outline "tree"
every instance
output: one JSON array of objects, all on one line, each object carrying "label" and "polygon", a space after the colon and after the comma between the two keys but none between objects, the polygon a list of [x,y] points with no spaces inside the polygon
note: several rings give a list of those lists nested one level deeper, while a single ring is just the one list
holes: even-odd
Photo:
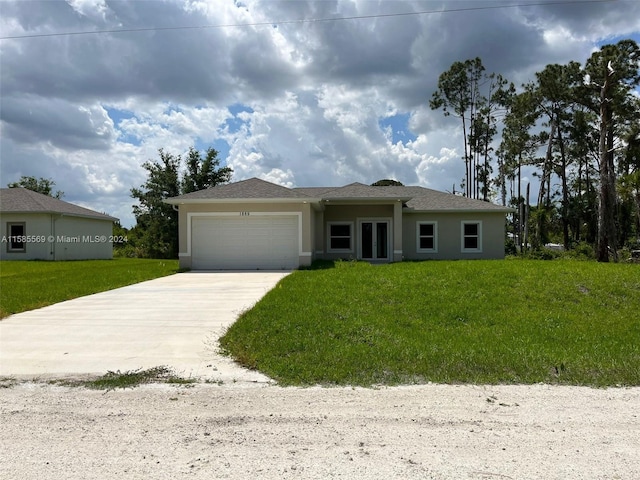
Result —
[{"label": "tree", "polygon": [[472,156],[472,162],[475,180],[474,185],[474,197],[489,201],[492,168],[491,163],[491,156],[493,139],[497,132],[498,115],[506,115],[506,109],[515,94],[515,87],[500,75],[492,74],[484,76],[483,83],[487,85],[487,96],[481,96],[478,100],[478,112],[472,119],[472,123],[469,135],[469,149]]},{"label": "tree", "polygon": [[513,97],[510,102],[509,111],[505,118],[501,144],[499,149],[501,161],[501,172],[502,190],[506,190],[504,185],[507,177],[513,178],[517,183],[517,220],[514,230],[516,234],[518,250],[522,250],[523,246],[524,216],[524,200],[521,190],[522,166],[531,163],[534,154],[537,149],[539,140],[537,136],[531,134],[530,130],[535,123],[537,118],[534,102],[531,92],[525,91]]},{"label": "tree", "polygon": [[442,109],[446,117],[453,114],[461,119],[463,130],[465,173],[466,197],[474,197],[474,174],[471,154],[468,142],[469,134],[473,137],[474,119],[478,109],[479,91],[479,85],[485,69],[479,57],[474,59],[463,62],[454,62],[448,71],[441,74],[438,81],[438,90],[434,92],[430,101],[430,106],[432,110]]},{"label": "tree", "polygon": [[587,76],[587,94],[584,98],[585,103],[598,113],[599,121],[599,160],[600,182],[598,220],[597,259],[602,262],[608,262],[610,248],[616,261],[618,244],[616,221],[617,206],[616,185],[616,167],[615,158],[618,147],[616,140],[621,133],[621,126],[626,118],[633,109],[633,89],[640,84],[640,49],[634,40],[623,40],[614,45],[605,45],[599,51],[592,54],[585,66]]},{"label": "tree", "polygon": [[[618,190],[622,202],[628,206],[622,209],[628,211],[629,223],[635,225],[626,225],[621,221],[624,237],[630,237],[633,229],[635,232],[635,243],[640,243],[640,100],[636,101],[637,113],[634,120],[629,126],[624,138],[625,144],[623,151],[621,170],[621,174],[618,180]],[[635,210],[635,218],[632,212]]]},{"label": "tree", "polygon": [[218,152],[211,147],[207,149],[205,159],[203,160],[199,151],[192,147],[190,147],[186,163],[187,170],[184,175],[181,183],[182,189],[182,193],[188,193],[209,188],[219,184],[229,182],[233,171],[230,167],[220,167],[220,160],[217,158]]},{"label": "tree", "polygon": [[136,226],[133,233],[138,248],[144,257],[153,258],[178,258],[178,212],[174,210],[172,205],[164,203],[165,199],[230,181],[232,169],[228,167],[219,167],[218,153],[213,148],[209,148],[204,162],[196,149],[190,147],[187,169],[181,180],[179,172],[182,161],[181,156],[167,153],[162,149],[159,150],[159,161],[148,161],[143,164],[148,173],[147,181],[140,187],[131,189],[131,196],[138,200],[138,204],[133,206],[133,212],[136,219]]},{"label": "tree", "polygon": [[139,205],[133,205],[133,212],[137,223],[136,228],[140,233],[140,239],[144,252],[144,256],[151,258],[176,258],[178,253],[178,217],[172,206],[162,202],[167,198],[180,195],[180,186],[178,170],[180,163],[180,156],[176,157],[159,149],[160,162],[147,161],[142,166],[148,171],[148,180],[139,188],[131,188],[131,196],[139,201]]},{"label": "tree", "polygon": [[573,113],[572,120],[569,124],[567,143],[567,153],[573,159],[574,167],[570,175],[569,187],[573,194],[570,200],[568,212],[574,242],[586,241],[591,244],[595,243],[597,231],[597,170],[598,142],[597,133],[592,127],[595,114],[583,106],[576,105]]},{"label": "tree", "polygon": [[575,103],[575,90],[578,85],[582,85],[582,75],[579,62],[571,62],[566,65],[548,64],[543,71],[536,73],[536,82],[526,86],[535,100],[537,111],[546,118],[544,125],[549,128],[547,135],[547,151],[543,161],[542,173],[538,201],[538,209],[544,204],[547,209],[551,207],[545,200],[550,198],[551,182],[551,172],[555,173],[561,179],[561,193],[562,197],[560,211],[563,230],[563,243],[566,250],[570,247],[569,216],[570,195],[568,182],[569,168],[572,160],[567,151],[566,139],[573,115],[573,107]]},{"label": "tree", "polygon": [[372,184],[371,186],[402,186],[404,185],[400,182],[395,180],[389,179],[381,179]]},{"label": "tree", "polygon": [[463,131],[465,174],[464,183],[466,196],[472,198],[480,198],[480,187],[482,183],[482,198],[488,201],[491,169],[489,156],[493,137],[497,132],[496,125],[496,111],[504,107],[514,92],[514,88],[500,75],[486,74],[480,58],[462,62],[454,62],[448,71],[440,74],[437,91],[433,93],[430,103],[431,110],[442,109],[446,117],[453,114],[461,119]]},{"label": "tree", "polygon": [[52,179],[38,178],[40,179],[30,176],[21,176],[20,181],[9,183],[8,188],[26,188],[26,189],[59,199],[63,198],[64,192],[58,190],[54,195],[53,188],[56,184]]}]

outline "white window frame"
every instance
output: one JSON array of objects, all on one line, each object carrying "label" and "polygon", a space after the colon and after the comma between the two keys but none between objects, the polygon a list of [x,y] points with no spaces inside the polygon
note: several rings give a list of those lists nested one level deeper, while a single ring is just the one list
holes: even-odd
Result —
[{"label": "white window frame", "polygon": [[[342,221],[331,221],[327,223],[327,253],[353,253],[354,251],[355,236],[354,227],[354,222]],[[335,236],[335,237],[331,235],[331,227],[335,225],[336,226],[341,226],[348,225],[350,230],[349,243],[350,247],[347,249],[331,249],[331,238],[348,238],[343,236]]]},{"label": "white window frame", "polygon": [[[417,253],[438,253],[438,221],[416,221],[416,249]],[[423,225],[433,225],[433,248],[420,248],[420,241],[422,237],[427,238],[430,236],[422,236],[420,232],[420,227]]]},{"label": "white window frame", "polygon": [[[466,220],[461,222],[461,253],[482,253],[482,220]],[[477,248],[465,248],[465,225],[471,225],[469,224],[477,225]]]},{"label": "white window frame", "polygon": [[10,253],[25,253],[27,241],[21,242],[23,247],[19,248],[14,248],[14,242],[11,238],[18,235],[13,235],[12,227],[17,226],[22,226],[22,236],[26,236],[26,222],[7,222],[7,235],[8,233],[7,252]]}]

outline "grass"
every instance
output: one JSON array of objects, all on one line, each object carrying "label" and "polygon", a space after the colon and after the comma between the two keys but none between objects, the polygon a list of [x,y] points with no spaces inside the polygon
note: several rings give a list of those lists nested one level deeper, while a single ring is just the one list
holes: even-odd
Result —
[{"label": "grass", "polygon": [[62,261],[51,262],[45,261],[0,261],[0,318],[16,313],[34,309],[78,297],[112,289],[172,274],[178,272],[178,260],[158,260],[123,258],[110,260]]},{"label": "grass", "polygon": [[95,379],[87,380],[60,380],[53,382],[60,385],[76,387],[81,387],[98,390],[114,390],[118,388],[133,388],[143,384],[156,383],[161,383],[179,385],[189,385],[194,384],[197,380],[193,378],[184,378],[176,375],[171,368],[164,366],[160,366],[144,370],[141,369],[123,372],[118,371],[114,372],[110,371],[106,374]]},{"label": "grass", "polygon": [[242,315],[221,340],[221,346],[241,364],[261,371],[284,385],[391,385],[433,382],[495,384],[539,383],[600,386],[621,385],[640,385],[640,270],[637,265],[571,261],[506,260],[502,261],[457,261],[411,262],[374,266],[365,263],[339,262],[332,268],[298,271],[285,278],[253,308]]},{"label": "grass", "polygon": [[[118,389],[133,388],[145,384],[159,383],[183,386],[191,386],[199,381],[197,378],[187,378],[177,375],[172,368],[165,366],[152,367],[154,368],[132,370],[123,372],[119,371],[109,371],[105,374],[96,378],[82,379],[60,379],[50,380],[46,383],[71,387],[80,387],[97,390],[104,390],[108,391]],[[12,388],[21,382],[14,377],[0,376],[0,388]]]}]

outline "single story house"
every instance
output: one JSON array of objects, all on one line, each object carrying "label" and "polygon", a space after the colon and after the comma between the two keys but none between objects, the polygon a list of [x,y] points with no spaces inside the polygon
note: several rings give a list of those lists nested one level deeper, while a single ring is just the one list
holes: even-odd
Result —
[{"label": "single story house", "polygon": [[113,223],[117,218],[26,189],[27,188],[0,188],[0,235],[3,245],[0,245],[0,260],[68,260],[91,259],[111,259],[113,255]]},{"label": "single story house", "polygon": [[308,265],[315,259],[356,259],[374,262],[396,262],[405,259],[419,260],[434,259],[504,259],[505,229],[505,215],[513,209],[416,186],[371,186],[355,183],[340,187],[289,188],[254,178],[166,199],[179,213],[180,267],[196,269],[290,269]]}]

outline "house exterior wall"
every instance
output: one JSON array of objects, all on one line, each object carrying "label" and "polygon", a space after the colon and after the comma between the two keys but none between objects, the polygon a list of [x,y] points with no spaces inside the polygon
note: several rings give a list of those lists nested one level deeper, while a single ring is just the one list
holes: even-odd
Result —
[{"label": "house exterior wall", "polygon": [[[47,214],[12,214],[2,214],[0,218],[0,238],[2,238],[2,243],[0,246],[0,259],[5,260],[53,260],[52,249],[52,243],[48,242],[51,234],[51,215]],[[24,223],[25,227],[24,232],[27,237],[35,237],[35,241],[26,242],[25,247],[23,252],[10,252],[8,237],[10,233],[8,230],[8,225],[14,223]]]},{"label": "house exterior wall", "polygon": [[[441,213],[408,213],[403,216],[403,258],[411,260],[444,259],[504,259],[505,231],[505,216],[503,212],[495,213],[466,213],[445,212]],[[436,229],[436,252],[418,252],[418,222],[432,223]],[[480,249],[463,250],[463,223],[476,223],[480,224],[481,242]]]},{"label": "house exterior wall", "polygon": [[312,238],[312,229],[313,213],[309,203],[297,203],[279,202],[273,203],[251,202],[233,202],[226,203],[183,204],[179,206],[179,262],[181,268],[191,268],[192,264],[190,240],[191,220],[194,216],[203,216],[220,214],[229,215],[244,215],[249,216],[254,215],[279,213],[284,214],[298,214],[300,219],[299,230],[301,237],[299,256],[299,266],[310,265],[313,259]]},{"label": "house exterior wall", "polygon": [[65,216],[54,216],[54,225],[56,242],[53,246],[55,260],[103,259],[111,259],[113,255],[113,245],[112,241],[113,225],[112,221]]},{"label": "house exterior wall", "polygon": [[[330,260],[358,258],[358,244],[359,240],[358,229],[358,221],[364,219],[388,219],[390,223],[390,253],[391,259],[395,259],[393,253],[398,237],[396,230],[396,224],[400,229],[402,221],[394,221],[394,214],[396,210],[394,204],[376,205],[350,204],[327,204],[316,222],[316,257],[321,259]],[[328,225],[335,222],[344,222],[352,225],[352,247],[350,251],[336,252],[331,252],[328,247],[329,237]]]},{"label": "house exterior wall", "polygon": [[1,215],[0,224],[0,238],[4,239],[9,236],[8,225],[14,223],[21,223],[25,225],[24,233],[28,240],[25,244],[24,252],[10,252],[8,242],[4,240],[0,246],[0,260],[67,260],[90,259],[111,259],[113,255],[113,247],[112,243],[113,225],[111,221],[53,214],[27,213],[10,213]]},{"label": "house exterior wall", "polygon": [[[300,239],[299,266],[310,265],[314,259],[325,259],[329,260],[359,258],[359,226],[361,221],[389,221],[389,261],[440,259],[504,259],[505,213],[501,212],[490,213],[472,212],[412,213],[402,209],[402,202],[394,201],[387,204],[337,202],[318,205],[300,202],[240,202],[231,200],[228,204],[217,202],[179,205],[180,267],[191,268],[192,264],[190,240],[193,218],[202,216],[253,215],[280,215],[295,214],[299,219],[299,233]],[[329,251],[329,226],[334,222],[352,224],[351,250],[347,251]],[[418,222],[428,223],[435,226],[437,248],[432,251],[419,251]],[[478,229],[478,248],[462,248],[465,241],[463,226],[466,222]]]},{"label": "house exterior wall", "polygon": [[313,259],[324,259],[324,247],[325,243],[324,239],[325,233],[325,214],[324,210],[314,211],[313,222],[313,241],[312,239],[313,247]]},{"label": "house exterior wall", "polygon": [[402,261],[403,257],[403,239],[404,217],[402,211],[402,202],[396,202],[394,205],[394,212],[393,239],[392,246],[393,248],[392,255],[393,262]]}]

